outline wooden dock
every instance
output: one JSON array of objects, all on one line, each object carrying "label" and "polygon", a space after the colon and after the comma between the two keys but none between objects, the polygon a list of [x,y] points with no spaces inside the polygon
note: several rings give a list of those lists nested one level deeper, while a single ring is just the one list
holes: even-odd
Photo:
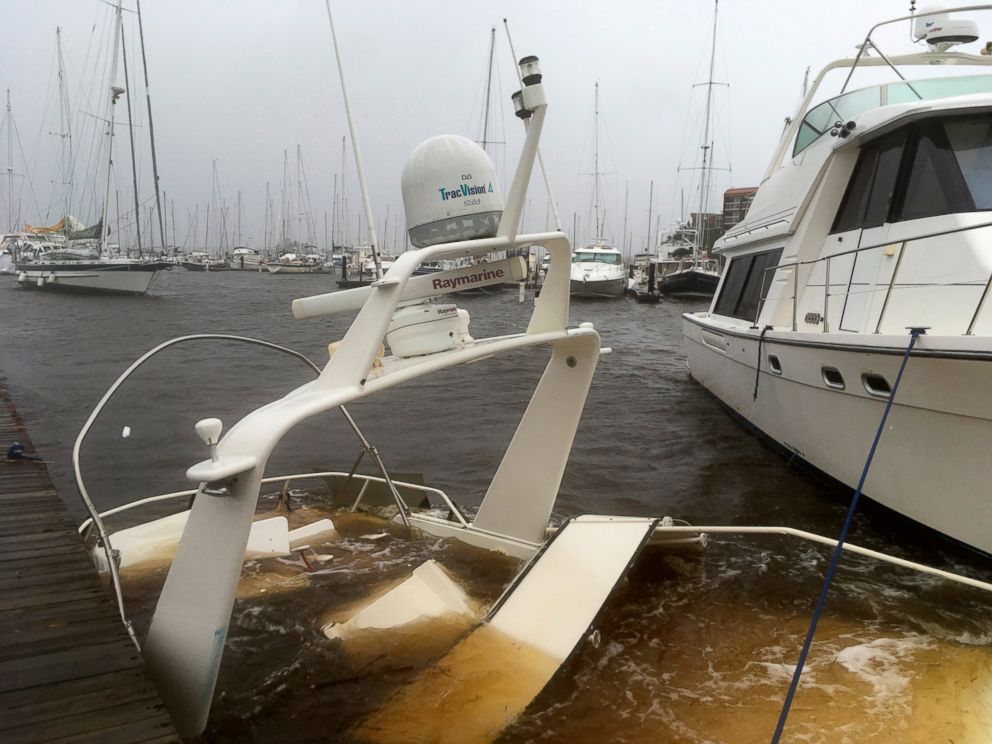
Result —
[{"label": "wooden dock", "polygon": [[155,688],[146,675],[142,659],[129,638],[110,594],[105,590],[43,463],[6,460],[6,449],[14,442],[23,443],[27,454],[34,450],[5,386],[0,384],[0,619],[0,742],[115,742],[180,741]]}]

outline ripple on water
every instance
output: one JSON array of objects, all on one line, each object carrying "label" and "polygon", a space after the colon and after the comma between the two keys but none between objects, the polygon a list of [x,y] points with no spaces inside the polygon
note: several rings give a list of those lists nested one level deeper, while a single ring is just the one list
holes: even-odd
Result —
[{"label": "ripple on water", "polygon": [[[599,621],[601,644],[585,644],[500,741],[600,742],[695,742],[768,741],[828,558],[827,551],[779,538],[719,538],[702,557],[646,553]],[[297,562],[256,561],[246,566],[207,740],[298,740],[349,742],[354,728],[452,646],[465,628],[444,623],[374,635],[349,648],[323,637],[319,628],[397,582],[428,557],[437,559],[464,584],[480,607],[494,601],[519,568],[515,561],[432,538],[409,538],[376,518],[334,514],[342,540],[319,548],[326,557],[312,576]],[[686,373],[678,316],[700,305],[574,302],[571,321],[593,321],[614,353],[600,360],[553,517],[554,524],[579,512],[672,515],[702,524],[784,524],[834,536],[842,524],[846,496],[795,468],[731,419]],[[844,557],[788,730],[790,741],[988,741],[991,631],[987,596],[927,577]],[[107,386],[138,355],[167,338],[193,332],[227,332],[259,337],[296,347],[323,364],[327,343],[342,336],[350,317],[297,323],[289,312],[291,298],[330,290],[331,276],[281,277],[235,272],[207,275],[171,271],[156,281],[154,298],[83,298],[20,291],[0,281],[1,367],[38,448],[54,463],[53,476],[61,493],[72,494],[69,448],[81,424]],[[169,351],[127,385],[85,445],[84,473],[100,507],[187,487],[182,473],[204,455],[191,427],[202,416],[219,415],[229,426],[246,412],[311,379],[305,366],[274,354],[230,344],[192,344]],[[521,353],[446,372],[419,385],[405,385],[350,408],[392,470],[419,473],[471,508],[479,503],[547,360],[546,354]],[[989,565],[867,503],[856,518],[852,542],[988,579]],[[332,414],[292,431],[272,456],[270,471],[350,470],[357,444],[339,416]],[[531,307],[506,295],[462,299],[477,337],[524,330]],[[163,575],[160,569],[128,585],[130,605],[145,624]],[[123,424],[133,427],[129,440],[119,438]],[[386,531],[379,541],[362,537]]]}]

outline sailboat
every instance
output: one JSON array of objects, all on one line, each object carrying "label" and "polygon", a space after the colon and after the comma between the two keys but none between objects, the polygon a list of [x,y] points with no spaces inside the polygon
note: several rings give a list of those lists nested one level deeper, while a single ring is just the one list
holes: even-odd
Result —
[{"label": "sailboat", "polygon": [[[713,168],[710,135],[712,112],[712,99],[716,43],[718,0],[714,1],[713,31],[708,79],[705,85],[707,90],[705,107],[703,139],[700,148],[702,156],[700,169],[699,206],[693,232],[691,258],[683,259],[677,269],[668,272],[658,281],[658,290],[663,294],[674,297],[713,297],[720,280],[717,261],[709,257],[704,244],[707,224],[706,211],[711,172]],[[684,225],[680,232],[686,232]]]},{"label": "sailboat", "polygon": [[[101,215],[96,224],[83,228],[67,211],[63,220],[49,227],[26,227],[25,233],[64,237],[64,242],[27,257],[23,255],[16,265],[18,285],[28,288],[83,291],[116,294],[145,294],[158,270],[167,268],[170,264],[160,261],[112,254],[107,238],[109,233],[108,212],[112,170],[112,149],[114,133],[114,114],[118,99],[125,94],[125,89],[117,84],[119,53],[123,45],[122,32],[122,10],[119,1],[113,13],[114,39],[108,86],[109,94],[104,160],[107,164]],[[60,53],[60,86],[64,86]],[[72,186],[70,177],[67,194],[71,195]]]},{"label": "sailboat", "polygon": [[[60,222],[48,227],[26,226],[25,232],[37,235],[62,236],[64,242],[27,257],[23,255],[16,265],[18,286],[30,288],[84,291],[117,294],[145,294],[157,271],[168,267],[169,263],[148,259],[113,255],[107,239],[109,232],[108,211],[112,169],[112,151],[116,103],[126,90],[117,84],[119,53],[122,47],[122,10],[119,2],[115,7],[113,20],[114,38],[108,86],[109,92],[105,154],[103,159],[107,164],[101,215],[96,224],[84,228],[68,213],[68,200],[66,215]],[[60,52],[60,86],[64,88],[64,77]],[[67,200],[72,195],[71,177],[67,187]]]},{"label": "sailboat", "polygon": [[627,286],[627,274],[622,255],[618,249],[608,244],[603,235],[603,221],[600,206],[600,183],[598,138],[599,82],[595,83],[594,170],[594,194],[595,236],[591,245],[576,249],[573,253],[570,280],[570,292],[573,297],[610,298],[623,296]]}]

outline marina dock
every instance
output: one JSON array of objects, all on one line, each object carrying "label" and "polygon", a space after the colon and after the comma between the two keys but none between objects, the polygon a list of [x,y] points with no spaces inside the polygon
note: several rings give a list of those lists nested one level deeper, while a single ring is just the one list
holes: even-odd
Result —
[{"label": "marina dock", "polygon": [[[158,692],[146,674],[142,658],[130,640],[109,593],[105,589],[51,481],[44,462],[4,460],[0,463],[0,741],[9,742],[72,741],[128,742],[179,741]],[[0,439],[5,449],[15,442],[23,443],[27,455],[34,451],[6,387],[0,384]]]}]

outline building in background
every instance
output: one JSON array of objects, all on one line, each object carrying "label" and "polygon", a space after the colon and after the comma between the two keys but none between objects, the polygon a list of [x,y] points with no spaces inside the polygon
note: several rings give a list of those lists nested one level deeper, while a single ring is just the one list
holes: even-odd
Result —
[{"label": "building in background", "polygon": [[722,218],[722,233],[727,232],[744,219],[757,191],[757,187],[730,188],[724,192],[724,200]]}]

